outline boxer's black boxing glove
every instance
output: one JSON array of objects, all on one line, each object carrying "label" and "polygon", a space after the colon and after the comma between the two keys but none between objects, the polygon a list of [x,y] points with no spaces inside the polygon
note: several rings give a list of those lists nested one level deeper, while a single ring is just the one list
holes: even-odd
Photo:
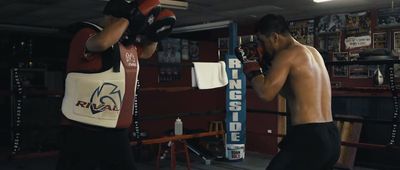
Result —
[{"label": "boxer's black boxing glove", "polygon": [[241,44],[239,47],[235,48],[235,53],[236,57],[240,60],[243,66],[243,71],[245,74],[248,80],[250,81],[255,77],[259,75],[263,74],[262,70],[258,61],[260,59],[260,55],[257,43],[253,42],[248,42],[250,43]]},{"label": "boxer's black boxing glove", "polygon": [[128,20],[130,19],[137,6],[135,3],[135,2],[127,0],[110,0],[106,5],[103,11],[103,14],[106,15],[110,15],[114,17],[121,18],[125,18]]},{"label": "boxer's black boxing glove", "polygon": [[174,13],[170,10],[166,9],[163,9],[158,15],[155,19],[155,21],[147,27],[145,34],[148,40],[155,42],[157,42],[169,36],[170,32],[171,33],[174,26],[176,22],[176,17]]}]

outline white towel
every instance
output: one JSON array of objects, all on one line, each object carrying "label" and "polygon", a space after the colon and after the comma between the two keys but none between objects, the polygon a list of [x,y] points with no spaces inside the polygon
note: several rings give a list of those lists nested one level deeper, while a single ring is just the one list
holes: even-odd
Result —
[{"label": "white towel", "polygon": [[228,83],[228,78],[227,76],[225,62],[223,61],[219,61],[221,62],[193,62],[194,66],[194,68],[192,68],[192,87],[194,87],[198,86],[199,89],[210,89],[222,87],[227,85]]}]

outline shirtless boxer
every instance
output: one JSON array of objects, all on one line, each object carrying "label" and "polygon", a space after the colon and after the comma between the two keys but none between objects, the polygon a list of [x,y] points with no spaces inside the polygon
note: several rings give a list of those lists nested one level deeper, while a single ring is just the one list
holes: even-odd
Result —
[{"label": "shirtless boxer", "polygon": [[[243,70],[258,96],[264,101],[272,101],[279,93],[287,99],[289,112],[288,116],[291,122],[287,135],[279,145],[280,151],[272,160],[266,170],[319,170],[332,169],[340,154],[340,140],[337,129],[333,121],[331,109],[331,89],[329,76],[322,57],[315,48],[300,43],[291,36],[287,23],[283,17],[278,15],[268,14],[263,17],[255,26],[258,39],[258,53],[255,44],[243,44],[235,50],[237,58],[243,63]],[[258,64],[262,55],[265,62]]]}]

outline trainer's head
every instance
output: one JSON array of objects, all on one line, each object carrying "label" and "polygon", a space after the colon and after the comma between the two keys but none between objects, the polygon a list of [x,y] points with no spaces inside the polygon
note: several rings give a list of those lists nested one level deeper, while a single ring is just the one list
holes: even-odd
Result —
[{"label": "trainer's head", "polygon": [[255,26],[258,39],[259,42],[262,47],[269,55],[274,56],[277,52],[278,51],[282,49],[286,46],[287,39],[291,37],[288,25],[284,17],[279,15],[271,14],[267,14],[258,21]]}]

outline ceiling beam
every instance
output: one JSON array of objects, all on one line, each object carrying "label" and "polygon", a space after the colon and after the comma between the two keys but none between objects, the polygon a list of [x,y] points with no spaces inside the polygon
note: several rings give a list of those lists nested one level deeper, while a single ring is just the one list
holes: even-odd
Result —
[{"label": "ceiling beam", "polygon": [[199,31],[209,30],[214,29],[222,28],[226,28],[234,21],[227,20],[229,21],[223,21],[213,22],[202,24],[194,25],[179,27],[173,29],[172,33],[183,33]]}]

